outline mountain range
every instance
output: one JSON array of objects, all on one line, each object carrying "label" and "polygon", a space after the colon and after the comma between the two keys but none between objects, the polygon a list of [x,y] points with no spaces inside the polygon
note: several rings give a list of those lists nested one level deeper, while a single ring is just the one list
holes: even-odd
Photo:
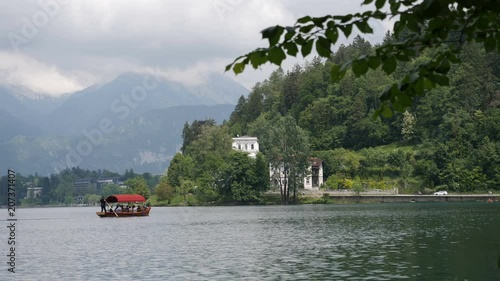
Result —
[{"label": "mountain range", "polygon": [[235,81],[217,73],[207,74],[201,82],[188,84],[170,80],[161,77],[129,72],[121,75],[107,83],[92,86],[77,92],[57,97],[36,94],[27,89],[16,87],[0,87],[0,141],[1,169],[13,168],[24,174],[45,174],[54,173],[64,168],[78,166],[85,169],[106,169],[122,173],[126,169],[133,169],[137,172],[163,173],[168,166],[170,160],[179,149],[182,143],[182,130],[185,123],[210,118],[219,123],[228,118],[241,95],[248,96],[248,90]]}]

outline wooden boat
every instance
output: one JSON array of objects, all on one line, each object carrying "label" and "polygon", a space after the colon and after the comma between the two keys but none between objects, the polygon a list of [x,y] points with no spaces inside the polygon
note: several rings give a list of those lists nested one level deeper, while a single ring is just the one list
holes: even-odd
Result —
[{"label": "wooden boat", "polygon": [[[95,212],[100,217],[133,217],[148,216],[151,210],[150,206],[139,210],[135,208],[129,211],[117,211]],[[108,196],[105,200],[107,204],[111,209],[110,203],[142,203],[147,201],[143,196],[136,194],[120,194],[118,195],[112,195]]]}]

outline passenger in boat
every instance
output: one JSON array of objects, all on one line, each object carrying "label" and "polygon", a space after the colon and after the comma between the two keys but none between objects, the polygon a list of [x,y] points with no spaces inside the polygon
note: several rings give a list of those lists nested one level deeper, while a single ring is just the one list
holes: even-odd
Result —
[{"label": "passenger in boat", "polygon": [[105,197],[101,197],[100,201],[101,207],[101,212],[106,212],[106,207],[105,209],[106,205],[106,202],[104,198]]},{"label": "passenger in boat", "polygon": [[115,207],[115,212],[118,211],[123,211],[123,208],[121,204],[117,204],[116,209]]},{"label": "passenger in boat", "polygon": [[137,207],[137,212],[141,212],[141,207],[139,204]]},{"label": "passenger in boat", "polygon": [[129,212],[129,207],[127,206],[123,207],[122,206],[122,211],[127,212]]}]

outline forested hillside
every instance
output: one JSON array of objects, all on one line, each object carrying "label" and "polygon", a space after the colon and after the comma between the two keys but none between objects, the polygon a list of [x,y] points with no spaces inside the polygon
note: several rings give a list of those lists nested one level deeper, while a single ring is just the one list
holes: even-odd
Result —
[{"label": "forested hillside", "polygon": [[[375,110],[380,106],[380,94],[384,88],[398,80],[415,64],[431,60],[434,50],[420,54],[417,60],[399,64],[393,75],[386,75],[382,70],[370,71],[359,79],[349,71],[340,83],[331,83],[331,63],[341,64],[358,56],[372,53],[375,47],[359,36],[348,46],[342,45],[327,62],[316,58],[304,65],[297,65],[290,71],[277,70],[266,80],[255,85],[248,97],[241,97],[227,125],[231,135],[252,135],[261,138],[263,126],[277,115],[290,115],[302,129],[308,133],[311,154],[324,159],[326,186],[332,188],[372,187],[381,188],[399,187],[400,192],[428,191],[434,189],[444,189],[460,192],[482,191],[499,188],[500,184],[500,107],[500,58],[498,54],[487,54],[480,45],[465,44],[461,53],[462,64],[449,70],[450,87],[440,87],[418,98],[411,108],[402,113],[396,113],[390,118],[374,117]],[[393,40],[389,35],[384,41]]]}]

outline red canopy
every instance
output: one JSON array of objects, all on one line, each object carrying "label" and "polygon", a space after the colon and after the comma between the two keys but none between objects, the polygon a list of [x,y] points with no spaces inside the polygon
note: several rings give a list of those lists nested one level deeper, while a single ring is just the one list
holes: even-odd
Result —
[{"label": "red canopy", "polygon": [[106,201],[109,203],[124,202],[145,202],[146,200],[143,196],[136,194],[120,194],[116,195],[111,195],[106,198]]}]

